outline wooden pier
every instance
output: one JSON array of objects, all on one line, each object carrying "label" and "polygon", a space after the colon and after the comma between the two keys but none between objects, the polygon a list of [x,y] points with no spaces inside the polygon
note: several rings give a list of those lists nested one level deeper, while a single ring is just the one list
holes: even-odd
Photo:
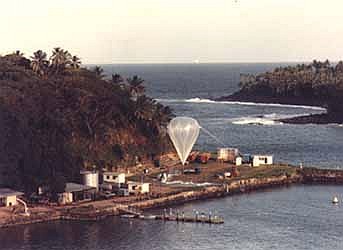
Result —
[{"label": "wooden pier", "polygon": [[139,212],[138,214],[136,210],[131,211],[127,209],[125,214],[120,217],[127,218],[133,218],[147,220],[153,220],[172,221],[176,222],[195,223],[217,224],[223,224],[224,222],[223,218],[222,218],[218,216],[213,216],[210,212],[207,216],[203,213],[195,212],[194,215],[185,215],[184,211],[183,213],[178,212],[174,213],[171,212],[167,214],[165,209],[162,215],[144,215],[140,213]]},{"label": "wooden pier", "polygon": [[168,216],[158,215],[160,216],[156,216],[157,221],[158,220],[169,221],[183,222],[196,223],[218,224],[223,224],[224,222],[225,221],[221,218],[217,216],[214,216],[213,218],[206,216],[199,216],[201,217],[193,216],[188,216],[180,217],[173,215],[166,215]]}]

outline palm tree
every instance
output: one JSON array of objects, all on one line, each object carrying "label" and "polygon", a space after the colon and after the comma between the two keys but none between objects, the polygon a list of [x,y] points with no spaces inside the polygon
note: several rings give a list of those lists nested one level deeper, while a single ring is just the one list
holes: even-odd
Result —
[{"label": "palm tree", "polygon": [[120,84],[123,83],[124,80],[121,75],[117,74],[112,74],[112,83],[116,84]]},{"label": "palm tree", "polygon": [[129,84],[129,88],[132,98],[132,99],[137,100],[138,97],[142,95],[145,91],[145,87],[143,86],[144,80],[136,75],[132,77],[134,78],[128,78],[127,81]]},{"label": "palm tree", "polygon": [[78,57],[74,55],[74,57],[73,55],[70,61],[70,66],[74,69],[79,69],[81,65],[81,59]]},{"label": "palm tree", "polygon": [[39,75],[41,75],[41,76],[45,74],[45,70],[48,66],[49,65],[49,61],[47,59],[47,54],[41,50],[37,50],[39,51],[34,52],[33,56],[31,56],[32,61],[31,61],[30,65],[33,71]]},{"label": "palm tree", "polygon": [[16,65],[21,65],[26,67],[29,66],[30,62],[29,60],[25,58],[23,53],[21,51],[17,50],[7,55],[6,54],[5,58],[10,61]]},{"label": "palm tree", "polygon": [[22,57],[24,56],[24,52],[23,54],[20,50],[17,50],[12,53],[13,56]]},{"label": "palm tree", "polygon": [[95,74],[96,78],[101,79],[104,77],[104,73],[103,75],[104,70],[99,66],[95,66],[93,70],[93,71]]},{"label": "palm tree", "polygon": [[134,113],[137,119],[142,120],[151,121],[153,117],[155,109],[154,104],[155,106],[155,101],[152,99],[144,95],[137,97],[135,111]]},{"label": "palm tree", "polygon": [[52,55],[50,58],[52,67],[56,70],[54,71],[57,72],[65,69],[67,65],[71,63],[71,54],[66,50],[61,49],[61,48],[58,47],[53,49]]}]

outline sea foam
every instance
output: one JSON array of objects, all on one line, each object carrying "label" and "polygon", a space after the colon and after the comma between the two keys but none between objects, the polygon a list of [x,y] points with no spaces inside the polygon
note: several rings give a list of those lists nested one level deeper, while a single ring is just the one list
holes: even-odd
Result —
[{"label": "sea foam", "polygon": [[182,102],[191,103],[198,103],[217,104],[236,105],[257,106],[281,107],[284,108],[298,108],[309,109],[313,110],[326,111],[326,109],[322,107],[315,106],[299,105],[284,104],[272,103],[260,103],[250,102],[230,101],[216,101],[204,98],[200,98],[196,97],[195,98],[185,99],[157,99],[155,100],[159,102],[170,103],[184,103]]}]

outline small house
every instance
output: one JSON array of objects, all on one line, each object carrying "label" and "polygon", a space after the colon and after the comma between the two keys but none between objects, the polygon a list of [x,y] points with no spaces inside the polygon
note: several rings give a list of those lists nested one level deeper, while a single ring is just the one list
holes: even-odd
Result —
[{"label": "small house", "polygon": [[17,205],[17,197],[20,196],[24,195],[24,193],[16,191],[11,189],[5,188],[0,188],[0,207],[3,206],[8,207]]},{"label": "small house", "polygon": [[66,204],[79,201],[91,200],[95,197],[97,190],[95,187],[74,183],[66,183],[64,193],[59,194],[59,202],[62,204]]},{"label": "small house", "polygon": [[252,158],[252,165],[253,167],[257,167],[261,165],[272,165],[273,163],[273,156],[271,155],[253,155]]},{"label": "small house", "polygon": [[145,194],[150,192],[150,183],[145,183],[139,182],[129,181],[125,184],[127,185],[123,185],[124,188],[126,188],[129,194]]},{"label": "small house", "polygon": [[106,183],[116,183],[120,184],[125,183],[125,173],[113,172],[104,172],[103,175],[103,182]]}]

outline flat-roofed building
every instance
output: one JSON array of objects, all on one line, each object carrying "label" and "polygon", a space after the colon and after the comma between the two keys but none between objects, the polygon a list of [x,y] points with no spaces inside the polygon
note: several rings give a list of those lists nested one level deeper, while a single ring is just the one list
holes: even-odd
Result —
[{"label": "flat-roofed building", "polygon": [[106,171],[108,172],[103,172],[103,182],[106,183],[116,183],[120,184],[125,183],[125,178],[126,180],[125,173],[114,172]]},{"label": "flat-roofed building", "polygon": [[65,204],[78,201],[90,200],[94,199],[95,195],[96,195],[97,189],[94,187],[89,186],[76,183],[66,183],[64,193],[59,194],[59,201],[61,204]]},{"label": "flat-roofed building", "polygon": [[253,155],[252,158],[252,165],[253,167],[257,167],[261,165],[272,165],[273,163],[273,155]]},{"label": "flat-roofed building", "polygon": [[139,182],[129,181],[126,183],[126,187],[127,189],[129,194],[145,194],[150,192],[150,183],[145,183]]},{"label": "flat-roofed building", "polygon": [[0,206],[7,206],[5,207],[13,206],[17,205],[17,197],[20,196],[24,195],[24,193],[16,191],[11,189],[5,188],[0,188]]}]

